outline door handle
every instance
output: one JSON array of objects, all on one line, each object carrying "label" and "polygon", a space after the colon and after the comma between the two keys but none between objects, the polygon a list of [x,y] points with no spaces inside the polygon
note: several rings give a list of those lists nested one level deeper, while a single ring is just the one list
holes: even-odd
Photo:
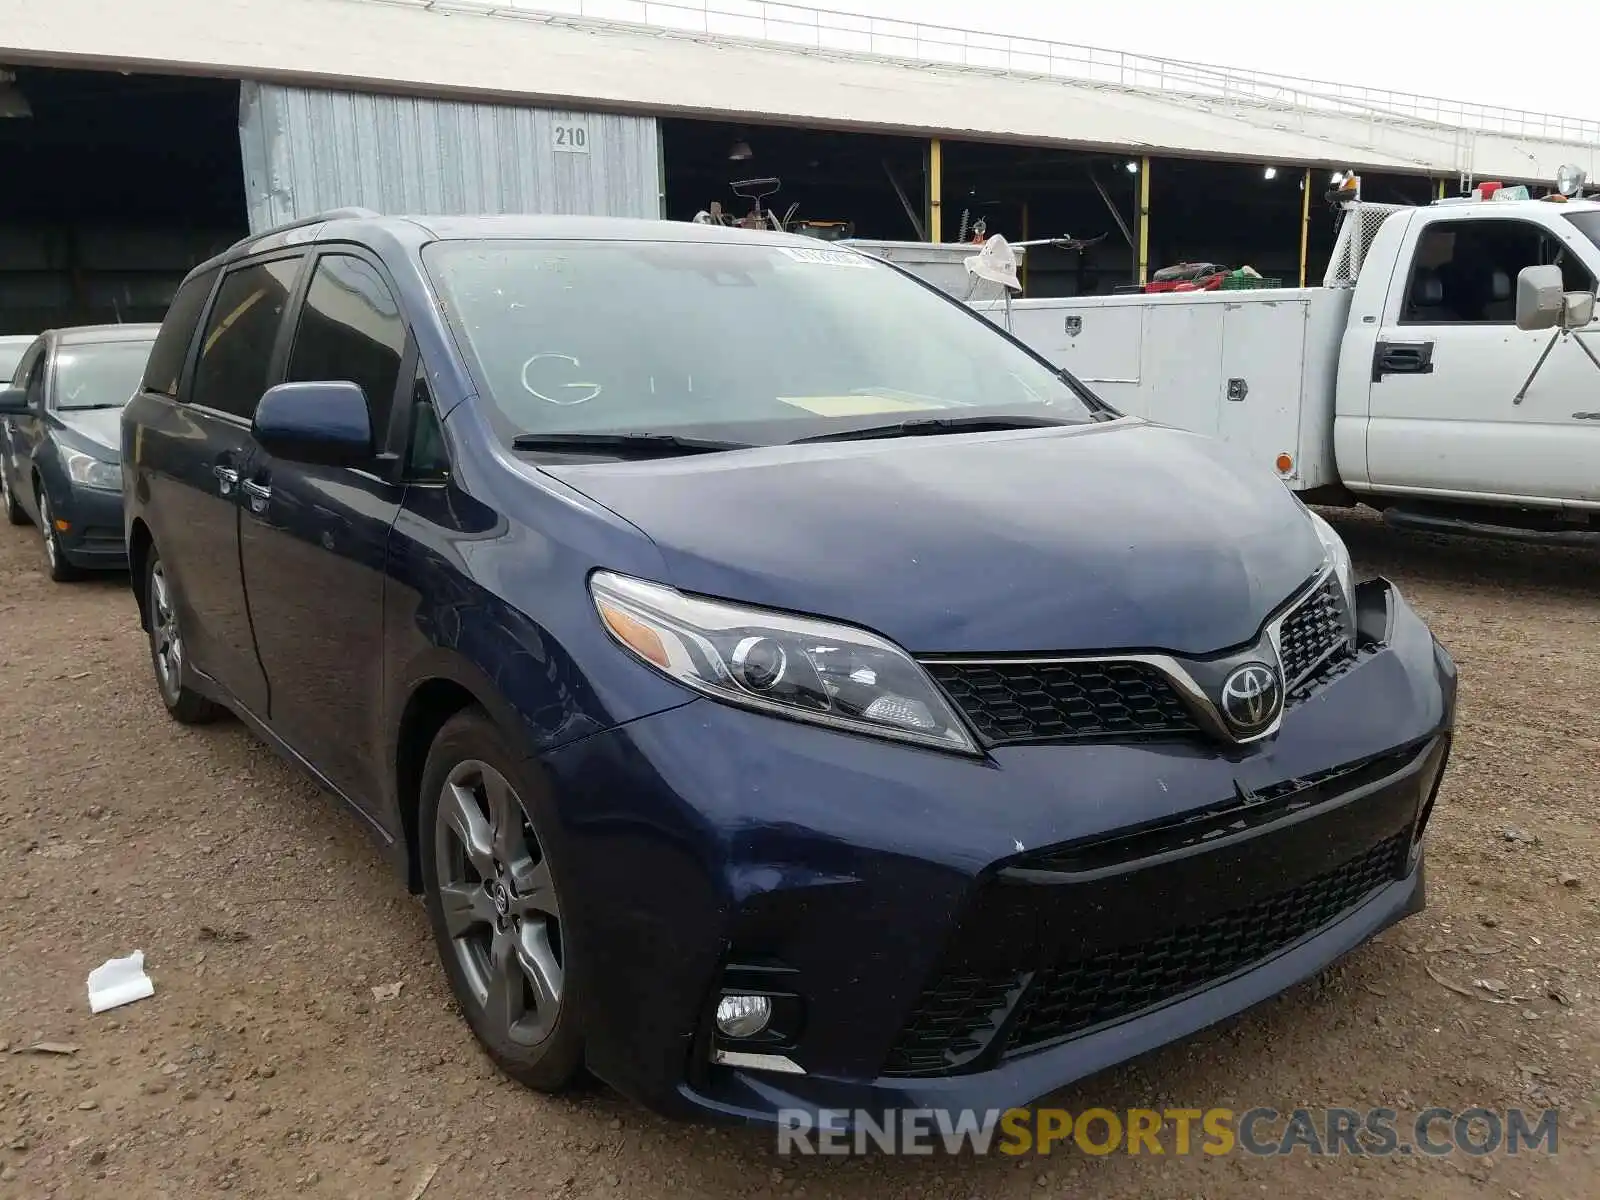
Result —
[{"label": "door handle", "polygon": [[272,489],[268,486],[249,480],[244,480],[240,485],[248,498],[252,512],[260,513],[264,511],[272,495]]},{"label": "door handle", "polygon": [[238,470],[219,464],[212,469],[219,483],[219,491],[222,496],[230,496],[239,482],[239,475]]},{"label": "door handle", "polygon": [[1372,372],[1372,382],[1378,382],[1387,374],[1427,374],[1433,372],[1432,356],[1434,344],[1430,342],[1389,342],[1379,341],[1375,348]]}]

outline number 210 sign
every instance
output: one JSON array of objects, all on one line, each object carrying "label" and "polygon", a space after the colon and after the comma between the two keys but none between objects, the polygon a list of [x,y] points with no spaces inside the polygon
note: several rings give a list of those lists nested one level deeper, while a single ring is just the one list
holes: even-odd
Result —
[{"label": "number 210 sign", "polygon": [[589,142],[586,124],[580,121],[561,121],[553,124],[552,147],[555,152],[588,154],[589,150]]}]

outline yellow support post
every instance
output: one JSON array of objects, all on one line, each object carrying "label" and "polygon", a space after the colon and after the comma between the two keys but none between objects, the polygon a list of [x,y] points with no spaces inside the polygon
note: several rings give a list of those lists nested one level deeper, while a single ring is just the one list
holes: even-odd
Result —
[{"label": "yellow support post", "polygon": [[1442,200],[1446,198],[1446,183],[1444,179],[1437,180],[1437,199]]},{"label": "yellow support post", "polygon": [[930,142],[928,237],[930,242],[937,243],[942,242],[942,148],[940,139],[934,137]]},{"label": "yellow support post", "polygon": [[1149,212],[1150,208],[1150,156],[1143,156],[1140,165],[1139,196],[1139,215],[1138,280],[1140,286],[1146,285],[1148,279]]},{"label": "yellow support post", "polygon": [[1299,287],[1304,288],[1307,283],[1307,266],[1311,192],[1312,188],[1312,170],[1308,167],[1304,172],[1302,189],[1303,193],[1302,204],[1299,263]]}]

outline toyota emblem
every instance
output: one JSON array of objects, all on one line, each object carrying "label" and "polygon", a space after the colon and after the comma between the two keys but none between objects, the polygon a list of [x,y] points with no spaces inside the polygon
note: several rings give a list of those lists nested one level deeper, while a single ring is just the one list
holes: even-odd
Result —
[{"label": "toyota emblem", "polygon": [[1277,672],[1265,663],[1252,662],[1239,667],[1229,674],[1223,683],[1220,697],[1222,714],[1230,728],[1237,734],[1249,736],[1261,733],[1277,719],[1283,705],[1283,689]]}]

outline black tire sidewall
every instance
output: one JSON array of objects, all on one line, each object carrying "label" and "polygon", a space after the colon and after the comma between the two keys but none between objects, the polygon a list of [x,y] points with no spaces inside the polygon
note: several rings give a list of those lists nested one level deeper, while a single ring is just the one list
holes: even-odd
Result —
[{"label": "black tire sidewall", "polygon": [[541,1091],[559,1091],[578,1079],[583,1062],[580,977],[570,920],[561,920],[563,979],[561,1009],[551,1036],[536,1047],[525,1047],[501,1038],[486,1024],[459,966],[438,899],[439,882],[434,850],[440,793],[451,770],[464,759],[477,759],[501,772],[517,792],[551,872],[563,912],[570,912],[573,901],[569,888],[563,886],[562,869],[535,801],[543,790],[530,765],[512,749],[499,727],[479,709],[469,709],[447,721],[431,746],[421,781],[417,835],[424,900],[441,962],[465,1021],[490,1058],[511,1078]]}]

